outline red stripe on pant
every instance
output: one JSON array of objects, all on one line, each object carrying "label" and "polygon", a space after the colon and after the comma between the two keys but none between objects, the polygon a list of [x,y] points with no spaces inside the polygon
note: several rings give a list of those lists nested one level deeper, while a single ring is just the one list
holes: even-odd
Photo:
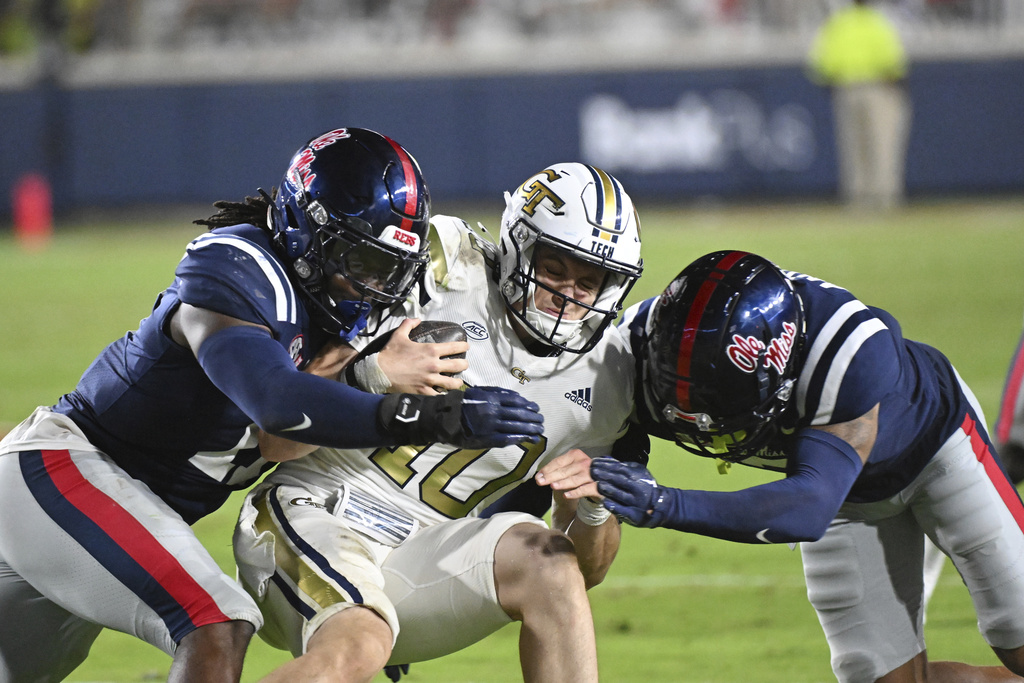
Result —
[{"label": "red stripe on pant", "polygon": [[986,440],[979,433],[976,422],[970,415],[966,415],[961,427],[971,440],[971,447],[978,460],[983,466],[988,477],[995,487],[998,494],[1010,512],[1020,528],[1024,531],[1024,505],[1016,491],[994,458]]},{"label": "red stripe on pant", "polygon": [[158,542],[148,530],[116,501],[90,483],[73,462],[68,451],[45,451],[41,452],[44,466],[51,479],[66,500],[91,520],[147,572],[186,612],[196,627],[208,624],[225,622],[232,620],[220,610],[215,601],[196,581],[172,554]]}]

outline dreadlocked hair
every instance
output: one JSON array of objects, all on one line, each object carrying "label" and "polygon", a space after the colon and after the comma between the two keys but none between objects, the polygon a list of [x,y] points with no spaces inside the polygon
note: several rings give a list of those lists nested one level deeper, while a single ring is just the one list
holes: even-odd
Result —
[{"label": "dreadlocked hair", "polygon": [[[220,211],[206,219],[198,219],[193,221],[194,224],[215,228],[244,224],[252,224],[264,230],[270,231],[268,223],[268,211],[274,200],[272,196],[267,194],[263,189],[259,188],[257,197],[246,196],[243,202],[236,202],[221,200],[214,202],[213,206]],[[276,196],[276,187],[274,192]]]}]

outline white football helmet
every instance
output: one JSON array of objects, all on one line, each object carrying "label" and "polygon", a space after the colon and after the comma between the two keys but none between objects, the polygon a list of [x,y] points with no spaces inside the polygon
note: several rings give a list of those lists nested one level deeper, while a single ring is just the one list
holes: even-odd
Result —
[{"label": "white football helmet", "polygon": [[[639,221],[632,201],[616,179],[600,169],[580,163],[560,163],[549,167],[531,177],[512,193],[505,192],[506,208],[502,217],[499,239],[500,262],[499,277],[500,290],[510,312],[532,336],[545,345],[575,353],[583,353],[592,349],[621,310],[624,299],[642,272],[641,246]],[[535,246],[546,245],[604,269],[606,274],[595,301],[591,306],[556,292],[564,300],[561,313],[556,316],[537,309],[534,296],[537,287],[548,288],[535,277]],[[568,302],[589,310],[581,321],[562,319]]]}]

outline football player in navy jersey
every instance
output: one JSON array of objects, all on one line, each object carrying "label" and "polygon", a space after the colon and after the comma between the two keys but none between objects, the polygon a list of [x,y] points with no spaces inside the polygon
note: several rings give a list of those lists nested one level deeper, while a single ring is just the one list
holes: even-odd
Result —
[{"label": "football player in navy jersey", "polygon": [[216,228],[189,244],[172,281],[138,329],[109,345],[85,372],[76,388],[52,407],[39,408],[0,443],[0,681],[58,681],[80,664],[102,627],[132,634],[172,655],[171,681],[238,681],[247,643],[263,620],[251,597],[219,569],[188,526],[224,503],[232,491],[247,487],[273,465],[259,456],[258,430],[314,444],[348,448],[446,441],[467,448],[499,447],[539,438],[543,425],[535,405],[511,391],[483,388],[458,391],[461,382],[437,373],[465,370],[465,360],[438,361],[442,355],[465,350],[440,344],[423,371],[427,381],[450,390],[442,395],[373,395],[303,371],[318,352],[373,327],[404,300],[428,259],[429,196],[417,163],[400,144],[373,131],[343,127],[313,138],[296,153],[273,199],[263,193],[242,203],[218,203],[221,212],[202,223]]},{"label": "football player in navy jersey", "polygon": [[[739,491],[717,492],[679,489],[661,485],[643,464],[599,458],[590,463],[552,462],[539,481],[574,497],[602,495],[605,507],[634,526],[670,528],[745,543],[801,543],[807,590],[830,645],[834,673],[842,683],[926,681],[1019,681],[1024,668],[1024,506],[995,458],[980,407],[949,361],[935,348],[903,338],[899,324],[888,312],[863,304],[846,290],[807,275],[783,271],[761,257],[741,251],[721,251],[704,256],[685,268],[660,296],[636,305],[624,317],[641,380],[635,401],[645,430],[699,455],[785,473],[784,478]],[[953,559],[971,594],[983,636],[1006,667],[927,661],[922,624],[922,556],[925,535]]]}]

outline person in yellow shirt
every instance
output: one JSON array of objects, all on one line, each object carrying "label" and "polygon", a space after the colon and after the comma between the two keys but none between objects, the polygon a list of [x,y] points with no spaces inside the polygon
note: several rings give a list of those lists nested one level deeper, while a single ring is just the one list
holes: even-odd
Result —
[{"label": "person in yellow shirt", "polygon": [[905,83],[908,67],[906,55],[896,29],[884,14],[869,5],[868,0],[853,0],[851,4],[833,13],[818,32],[809,55],[809,67],[811,79],[832,89],[839,164],[840,193],[844,200],[855,206],[887,209],[901,204],[904,193],[904,170],[910,119],[910,102]]}]

